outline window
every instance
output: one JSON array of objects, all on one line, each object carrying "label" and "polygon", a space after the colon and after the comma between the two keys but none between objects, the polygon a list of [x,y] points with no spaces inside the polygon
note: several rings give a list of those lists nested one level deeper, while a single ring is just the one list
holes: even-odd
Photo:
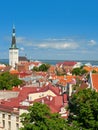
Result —
[{"label": "window", "polygon": [[19,117],[16,117],[16,122],[19,122]]},{"label": "window", "polygon": [[5,118],[5,114],[2,114],[2,118]]},{"label": "window", "polygon": [[16,130],[19,130],[19,125],[20,124],[16,123]]},{"label": "window", "polygon": [[14,54],[17,54],[17,52],[14,52]]},{"label": "window", "polygon": [[5,120],[3,120],[2,122],[4,129],[5,127]]},{"label": "window", "polygon": [[11,120],[11,115],[8,115],[8,120]]},{"label": "window", "polygon": [[11,130],[11,122],[9,120],[8,125],[8,130]]}]

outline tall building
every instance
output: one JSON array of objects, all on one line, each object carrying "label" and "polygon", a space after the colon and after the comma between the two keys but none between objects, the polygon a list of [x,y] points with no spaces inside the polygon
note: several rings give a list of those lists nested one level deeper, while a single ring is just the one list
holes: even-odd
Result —
[{"label": "tall building", "polygon": [[15,64],[18,63],[18,57],[19,53],[18,55],[18,49],[16,45],[16,41],[15,32],[15,27],[13,26],[12,36],[12,40],[11,47],[9,49],[9,65],[13,67],[14,68],[15,68]]}]

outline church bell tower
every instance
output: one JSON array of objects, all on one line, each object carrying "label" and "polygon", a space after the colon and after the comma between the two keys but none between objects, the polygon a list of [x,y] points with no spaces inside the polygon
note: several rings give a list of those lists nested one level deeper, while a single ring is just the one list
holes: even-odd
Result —
[{"label": "church bell tower", "polygon": [[18,49],[16,45],[16,41],[15,32],[15,27],[13,26],[12,36],[12,40],[11,47],[9,49],[9,65],[13,67],[14,68],[15,68],[15,64],[19,63],[18,62],[18,57],[19,53],[18,55]]}]

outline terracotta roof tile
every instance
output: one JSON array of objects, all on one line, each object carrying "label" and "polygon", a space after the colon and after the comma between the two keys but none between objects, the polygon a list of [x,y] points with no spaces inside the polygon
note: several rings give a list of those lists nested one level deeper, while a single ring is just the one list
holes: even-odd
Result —
[{"label": "terracotta roof tile", "polygon": [[13,108],[20,108],[27,109],[27,107],[25,106],[21,106],[21,105],[20,103],[28,98],[28,94],[32,93],[36,93],[45,91],[50,90],[56,94],[56,95],[55,97],[49,96],[48,96],[34,100],[37,102],[40,101],[38,102],[42,102],[44,99],[44,103],[46,103],[50,108],[53,113],[56,112],[60,112],[60,108],[63,106],[63,102],[64,101],[67,100],[66,95],[64,99],[65,100],[63,100],[63,96],[60,96],[59,92],[59,88],[53,86],[49,84],[50,85],[45,86],[47,87],[39,88],[39,92],[36,87],[24,87],[21,89],[20,90],[18,97],[5,100],[1,100],[0,105],[0,110],[9,112],[13,111]]},{"label": "terracotta roof tile", "polygon": [[94,89],[98,92],[98,74],[92,74],[92,81]]}]

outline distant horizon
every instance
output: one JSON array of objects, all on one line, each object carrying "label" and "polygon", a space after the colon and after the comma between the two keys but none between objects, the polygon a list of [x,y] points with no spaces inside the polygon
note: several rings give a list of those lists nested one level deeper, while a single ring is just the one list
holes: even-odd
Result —
[{"label": "distant horizon", "polygon": [[[86,59],[82,60],[74,60],[62,59],[31,59],[33,62],[33,60],[36,61],[41,61],[39,60],[46,61],[96,61],[94,62],[98,61],[98,60],[84,60]],[[1,60],[10,60],[7,58],[3,59],[0,59]],[[29,58],[29,60],[30,60],[30,59]]]}]

